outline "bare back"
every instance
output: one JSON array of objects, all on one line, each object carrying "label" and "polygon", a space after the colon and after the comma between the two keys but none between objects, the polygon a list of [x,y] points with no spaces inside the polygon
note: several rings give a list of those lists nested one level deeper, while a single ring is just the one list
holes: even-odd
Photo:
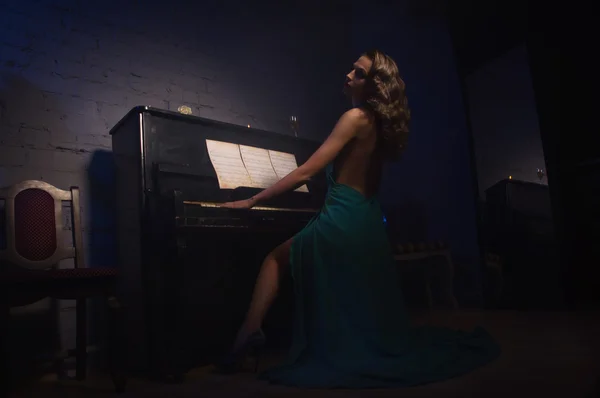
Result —
[{"label": "bare back", "polygon": [[380,185],[383,159],[378,148],[378,137],[376,125],[372,120],[368,127],[349,142],[338,155],[334,162],[334,177],[337,182],[351,187],[361,193],[366,197],[372,197],[378,190]]}]

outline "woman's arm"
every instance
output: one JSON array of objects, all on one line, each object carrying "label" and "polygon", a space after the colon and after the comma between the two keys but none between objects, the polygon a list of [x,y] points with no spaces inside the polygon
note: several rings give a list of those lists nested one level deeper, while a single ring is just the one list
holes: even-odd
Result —
[{"label": "woman's arm", "polygon": [[367,114],[362,110],[358,108],[353,108],[342,115],[330,135],[308,160],[299,167],[270,187],[262,191],[250,199],[250,205],[253,206],[260,202],[265,201],[302,185],[333,161],[346,144],[362,130],[369,125],[369,120]]}]

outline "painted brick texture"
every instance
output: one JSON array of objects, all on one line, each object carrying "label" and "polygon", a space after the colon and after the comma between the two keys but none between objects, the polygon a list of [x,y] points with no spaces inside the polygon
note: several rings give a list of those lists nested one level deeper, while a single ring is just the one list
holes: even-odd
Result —
[{"label": "painted brick texture", "polygon": [[[293,114],[300,117],[302,132],[306,137],[320,139],[328,132],[337,115],[343,108],[340,88],[347,61],[347,51],[332,51],[328,44],[343,42],[344,34],[341,23],[333,19],[323,20],[307,15],[286,15],[277,17],[247,13],[244,19],[216,5],[211,14],[198,9],[163,12],[157,7],[127,7],[125,2],[105,2],[87,7],[76,1],[39,1],[26,4],[15,1],[1,1],[0,6],[0,71],[2,79],[0,85],[0,181],[4,186],[25,178],[42,179],[63,188],[76,184],[82,188],[86,204],[94,199],[87,197],[87,165],[95,151],[111,151],[111,140],[108,131],[128,110],[137,105],[150,105],[164,109],[176,110],[181,104],[191,106],[194,114],[213,119],[290,134],[286,119]],[[309,34],[303,31],[305,26],[311,26]]]}]

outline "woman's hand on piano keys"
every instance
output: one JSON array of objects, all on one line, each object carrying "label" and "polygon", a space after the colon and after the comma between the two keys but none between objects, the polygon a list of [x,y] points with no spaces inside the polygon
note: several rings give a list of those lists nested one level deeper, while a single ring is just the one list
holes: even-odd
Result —
[{"label": "woman's hand on piano keys", "polygon": [[219,206],[225,208],[238,209],[249,209],[255,206],[256,202],[253,197],[249,199],[231,202],[230,202],[223,203]]}]

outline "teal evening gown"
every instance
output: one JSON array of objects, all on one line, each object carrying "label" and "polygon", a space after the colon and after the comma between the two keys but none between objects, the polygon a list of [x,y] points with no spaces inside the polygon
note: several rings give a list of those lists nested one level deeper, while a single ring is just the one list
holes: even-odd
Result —
[{"label": "teal evening gown", "polygon": [[353,188],[335,181],[331,166],[326,169],[329,187],[325,204],[317,215],[293,239],[290,256],[296,306],[294,318],[293,342],[286,363],[261,373],[260,378],[276,384],[312,388],[377,388],[410,386],[439,381],[463,374],[492,361],[499,356],[500,348],[486,331],[480,328],[467,332],[435,327],[411,327],[404,306],[392,250],[383,221],[383,214],[376,197],[367,198]]}]

